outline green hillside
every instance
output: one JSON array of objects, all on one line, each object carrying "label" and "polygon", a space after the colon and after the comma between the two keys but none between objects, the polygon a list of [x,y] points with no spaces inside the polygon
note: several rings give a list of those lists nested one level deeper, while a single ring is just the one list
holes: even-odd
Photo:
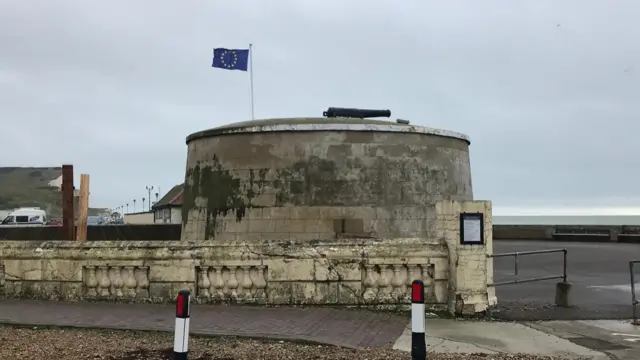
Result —
[{"label": "green hillside", "polygon": [[[48,184],[52,181],[59,178],[62,174],[62,167],[45,167],[37,168],[33,167],[29,168],[25,167],[0,167],[0,210],[9,210],[22,207],[39,207],[46,211],[50,218],[58,218],[62,216],[62,194],[57,187],[53,187]],[[90,209],[90,215],[94,215],[103,209]],[[79,188],[79,184],[76,184],[76,188]]]}]

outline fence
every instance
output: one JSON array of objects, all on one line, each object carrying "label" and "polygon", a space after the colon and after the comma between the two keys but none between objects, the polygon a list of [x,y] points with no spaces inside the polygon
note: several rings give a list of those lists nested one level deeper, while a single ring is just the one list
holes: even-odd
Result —
[{"label": "fence", "polygon": [[[87,231],[87,241],[143,241],[147,240],[160,241],[179,241],[181,237],[181,224],[137,224],[115,225],[110,224],[108,225],[96,225],[88,226]],[[63,228],[58,226],[40,226],[26,227],[0,226],[0,240],[35,241],[44,241],[61,240],[66,239],[66,235],[62,231]]]},{"label": "fence", "polygon": [[488,255],[491,258],[496,258],[514,256],[514,275],[517,276],[519,271],[518,264],[518,258],[521,256],[563,252],[563,271],[562,275],[556,275],[541,277],[524,279],[520,280],[520,279],[489,284],[487,286],[495,286],[513,284],[525,283],[556,279],[562,279],[562,283],[567,283],[567,249],[554,249],[531,251],[503,253]]},{"label": "fence", "polygon": [[635,273],[634,264],[640,264],[640,260],[629,261],[630,277],[631,286],[632,308],[632,323],[635,325],[640,325],[637,314],[637,306],[639,302],[637,299],[635,289]]}]

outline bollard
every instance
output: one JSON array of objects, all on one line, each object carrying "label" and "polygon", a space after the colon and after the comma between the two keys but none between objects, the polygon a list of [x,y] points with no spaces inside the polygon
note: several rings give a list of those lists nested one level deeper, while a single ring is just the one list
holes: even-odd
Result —
[{"label": "bollard", "polygon": [[411,307],[412,341],[411,352],[412,360],[425,360],[427,356],[425,333],[425,310],[424,287],[423,281],[419,280],[412,281],[411,296],[412,303]]},{"label": "bollard", "polygon": [[177,294],[176,307],[176,316],[174,340],[174,360],[187,360],[188,356],[188,343],[189,331],[190,309],[190,292],[187,290],[182,290]]},{"label": "bollard", "polygon": [[563,307],[567,308],[572,306],[573,302],[572,297],[572,284],[567,282],[560,282],[556,284],[555,305],[559,307]]}]

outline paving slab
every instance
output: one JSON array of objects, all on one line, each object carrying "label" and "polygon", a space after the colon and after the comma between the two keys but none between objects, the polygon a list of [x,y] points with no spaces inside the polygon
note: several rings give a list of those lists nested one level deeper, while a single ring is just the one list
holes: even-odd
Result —
[{"label": "paving slab", "polygon": [[566,339],[574,343],[607,353],[612,358],[620,360],[636,360],[640,359],[640,326],[632,324],[630,320],[589,320],[567,321],[556,320],[558,321],[541,321],[528,323],[527,325],[550,334]]},{"label": "paving slab", "polygon": [[[408,320],[408,316],[370,311],[320,307],[297,308],[293,307],[264,307],[209,305],[192,305],[190,328],[192,334],[307,341],[353,348],[374,347],[392,347],[395,341],[403,332]],[[40,326],[59,326],[164,331],[173,331],[175,320],[175,305],[104,303],[46,301],[8,299],[0,301],[0,323]]]},{"label": "paving slab", "polygon": [[[483,353],[487,354],[508,353],[521,353],[546,356],[587,357],[599,360],[610,359],[606,354],[574,343],[564,338],[518,323],[475,321],[444,319],[427,319],[426,339],[429,352],[442,353]],[[394,349],[411,351],[411,330],[408,326],[403,333],[395,342]]]}]

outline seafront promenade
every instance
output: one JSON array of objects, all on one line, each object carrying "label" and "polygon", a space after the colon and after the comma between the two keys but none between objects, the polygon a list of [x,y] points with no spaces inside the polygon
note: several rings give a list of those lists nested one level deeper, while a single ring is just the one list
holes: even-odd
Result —
[{"label": "seafront promenade", "polygon": [[640,226],[636,225],[511,225],[493,224],[493,240],[544,240],[567,241],[602,242],[615,242],[640,243]]}]

